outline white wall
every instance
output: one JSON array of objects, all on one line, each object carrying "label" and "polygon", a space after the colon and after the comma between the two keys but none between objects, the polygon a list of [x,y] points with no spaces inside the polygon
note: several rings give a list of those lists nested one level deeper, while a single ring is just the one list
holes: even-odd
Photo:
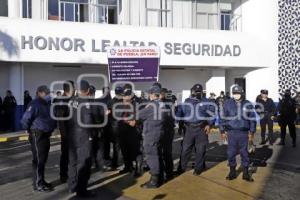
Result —
[{"label": "white wall", "polygon": [[225,81],[226,79],[225,74],[226,70],[224,69],[210,69],[209,72],[210,76],[208,81],[206,83],[206,93],[208,98],[210,94],[210,93],[214,93],[217,95],[219,95],[221,91],[225,91],[225,85],[226,87]]},{"label": "white wall", "polygon": [[[276,101],[278,101],[279,94],[278,93],[279,88],[278,79],[278,1],[274,0],[244,0],[241,8],[242,12],[242,26],[243,32],[247,33],[264,41],[271,47],[268,51],[269,56],[265,57],[270,61],[271,66],[265,69],[260,69],[253,71],[246,76],[248,89],[247,98],[251,99],[255,99],[258,91],[261,89],[269,89],[269,96],[273,98]],[[252,88],[250,91],[250,87]]]}]

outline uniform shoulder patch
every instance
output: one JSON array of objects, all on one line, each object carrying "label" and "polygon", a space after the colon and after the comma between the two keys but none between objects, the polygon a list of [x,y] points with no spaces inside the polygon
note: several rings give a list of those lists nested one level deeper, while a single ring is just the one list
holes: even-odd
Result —
[{"label": "uniform shoulder patch", "polygon": [[32,110],[32,106],[29,106],[26,111],[29,112]]}]

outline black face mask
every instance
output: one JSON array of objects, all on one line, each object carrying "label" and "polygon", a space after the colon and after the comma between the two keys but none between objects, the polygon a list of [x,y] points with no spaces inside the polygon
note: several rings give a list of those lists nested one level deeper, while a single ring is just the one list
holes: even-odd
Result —
[{"label": "black face mask", "polygon": [[202,100],[202,93],[197,93],[196,92],[195,97],[200,100],[201,98]]}]

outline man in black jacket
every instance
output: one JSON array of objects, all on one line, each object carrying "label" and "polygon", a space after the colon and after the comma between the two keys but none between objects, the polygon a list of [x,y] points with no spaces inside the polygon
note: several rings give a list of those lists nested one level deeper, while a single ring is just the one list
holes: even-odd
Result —
[{"label": "man in black jacket", "polygon": [[266,131],[266,126],[268,126],[268,137],[270,145],[273,145],[274,140],[273,133],[273,121],[275,117],[276,110],[276,106],[275,104],[271,98],[268,98],[268,90],[263,89],[262,91],[261,89],[261,94],[257,97],[256,101],[257,105],[255,107],[256,111],[260,116],[261,136],[261,142],[260,144],[262,145],[266,144],[266,137],[265,139]]},{"label": "man in black jacket", "polygon": [[32,96],[31,98],[29,91],[27,90],[25,91],[24,92],[24,110],[26,110],[29,104],[32,100]]},{"label": "man in black jacket", "polygon": [[3,101],[3,108],[4,110],[6,123],[5,124],[7,125],[6,130],[9,131],[15,131],[15,115],[17,103],[15,98],[10,90],[7,90],[6,95],[6,96]]},{"label": "man in black jacket", "polygon": [[68,176],[69,188],[70,192],[76,192],[78,197],[89,197],[93,195],[87,190],[88,181],[90,177],[91,171],[91,140],[92,140],[91,136],[95,123],[102,120],[98,119],[101,118],[101,114],[93,111],[92,107],[91,102],[95,101],[89,97],[90,84],[85,80],[81,80],[79,87],[79,97],[72,97],[70,101],[70,105],[73,113],[72,118],[68,122],[68,128],[72,134],[68,134],[69,158],[69,167]]},{"label": "man in black jacket", "polygon": [[278,105],[279,119],[279,124],[281,128],[281,141],[279,145],[285,145],[286,128],[288,125],[289,129],[290,135],[292,139],[292,144],[295,149],[296,145],[296,129],[295,125],[296,115],[296,104],[295,100],[291,97],[291,92],[290,90],[286,90],[284,95],[282,99],[279,103]]},{"label": "man in black jacket", "polygon": [[74,95],[75,92],[74,83],[73,81],[67,81],[63,84],[63,88],[64,92],[62,96],[58,96],[57,98],[53,100],[53,104],[55,111],[55,115],[61,119],[62,120],[58,120],[58,126],[61,136],[61,147],[60,168],[60,179],[62,183],[66,183],[68,176],[68,153],[69,155],[68,148],[68,134],[71,134],[67,126],[68,121],[70,112],[68,104],[70,100]]}]

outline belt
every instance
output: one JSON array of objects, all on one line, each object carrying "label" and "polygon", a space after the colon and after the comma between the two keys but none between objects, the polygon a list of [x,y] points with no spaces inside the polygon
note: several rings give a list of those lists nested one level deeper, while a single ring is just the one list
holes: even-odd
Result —
[{"label": "belt", "polygon": [[202,121],[200,122],[196,122],[194,123],[188,122],[184,123],[188,126],[193,127],[197,127],[204,128],[207,124],[208,126],[208,122],[206,121]]}]

